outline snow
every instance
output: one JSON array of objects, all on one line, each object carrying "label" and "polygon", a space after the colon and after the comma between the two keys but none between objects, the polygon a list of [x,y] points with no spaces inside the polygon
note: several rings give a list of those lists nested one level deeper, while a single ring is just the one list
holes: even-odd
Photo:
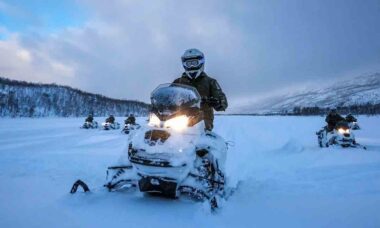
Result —
[{"label": "snow", "polygon": [[[319,130],[323,123],[323,117],[279,117],[217,116],[214,130],[230,143],[226,166],[228,178],[231,184],[240,184],[238,189],[215,215],[209,212],[208,204],[196,203],[185,199],[173,200],[149,196],[136,192],[121,192],[109,193],[101,187],[105,182],[106,167],[118,160],[127,143],[127,137],[118,130],[110,131],[80,129],[83,119],[73,118],[17,119],[1,118],[0,124],[0,227],[180,227],[380,227],[380,217],[378,213],[380,206],[380,133],[377,128],[380,124],[380,117],[359,117],[359,123],[363,130],[356,131],[357,141],[367,146],[368,150],[357,149],[327,148],[320,149],[317,145],[315,131]],[[88,183],[93,192],[88,194],[80,193],[70,196],[69,191],[73,182],[79,177]],[[147,123],[144,118],[139,118],[138,122],[143,125]]]},{"label": "snow", "polygon": [[294,107],[313,107],[317,106],[321,108],[351,106],[355,105],[380,104],[380,73],[376,73],[374,74],[363,75],[353,78],[343,79],[336,82],[331,82],[326,85],[317,83],[311,86],[296,88],[288,88],[281,91],[264,95],[259,99],[255,96],[256,99],[252,99],[243,103],[239,106],[232,109],[234,113],[262,113],[281,112],[285,110],[292,112]]}]

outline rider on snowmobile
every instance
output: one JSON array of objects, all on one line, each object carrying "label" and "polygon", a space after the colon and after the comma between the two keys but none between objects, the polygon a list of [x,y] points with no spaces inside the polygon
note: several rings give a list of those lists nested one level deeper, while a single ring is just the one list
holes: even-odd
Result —
[{"label": "rider on snowmobile", "polygon": [[205,125],[205,129],[210,131],[213,129],[214,111],[212,110],[221,111],[225,111],[228,106],[227,98],[216,80],[208,76],[204,71],[204,65],[205,61],[204,54],[197,49],[187,49],[181,58],[183,67],[184,67],[185,71],[180,78],[177,78],[173,83],[188,85],[196,88],[202,98],[201,109],[203,112]]},{"label": "rider on snowmobile", "polygon": [[113,115],[110,115],[106,120],[107,124],[108,123],[114,124],[115,120],[115,119]]},{"label": "rider on snowmobile", "polygon": [[357,122],[357,120],[352,114],[348,114],[345,118],[346,121],[349,122]]},{"label": "rider on snowmobile", "polygon": [[89,114],[87,118],[86,117],[85,122],[89,122],[92,123],[93,121],[93,115],[91,114]]},{"label": "rider on snowmobile", "polygon": [[338,122],[346,120],[338,113],[336,108],[332,108],[334,109],[331,109],[325,120],[327,123],[327,131],[329,132],[333,131],[335,127]]},{"label": "rider on snowmobile", "polygon": [[132,114],[131,113],[125,121],[125,124],[130,124],[135,125],[136,123],[136,119],[134,115]]}]

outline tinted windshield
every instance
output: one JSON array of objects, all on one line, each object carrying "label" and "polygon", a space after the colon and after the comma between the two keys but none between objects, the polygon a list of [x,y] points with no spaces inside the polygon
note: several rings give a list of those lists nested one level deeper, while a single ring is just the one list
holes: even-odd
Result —
[{"label": "tinted windshield", "polygon": [[200,96],[196,89],[192,87],[184,85],[176,84],[162,84],[153,91],[151,95],[151,101],[153,108],[163,111],[164,110],[176,110],[180,108],[189,107],[199,107],[200,103]]},{"label": "tinted windshield", "polygon": [[345,121],[341,121],[336,124],[336,128],[349,128],[349,124]]}]

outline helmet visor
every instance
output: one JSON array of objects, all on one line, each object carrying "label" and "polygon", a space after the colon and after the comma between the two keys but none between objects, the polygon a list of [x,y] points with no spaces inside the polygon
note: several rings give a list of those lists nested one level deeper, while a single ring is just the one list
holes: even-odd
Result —
[{"label": "helmet visor", "polygon": [[190,68],[199,67],[200,63],[200,61],[196,59],[192,59],[194,60],[188,60],[184,62],[184,65],[188,68]]},{"label": "helmet visor", "polygon": [[202,66],[203,62],[204,64],[204,59],[186,59],[188,60],[184,60],[183,63],[184,68],[188,70],[199,70]]}]

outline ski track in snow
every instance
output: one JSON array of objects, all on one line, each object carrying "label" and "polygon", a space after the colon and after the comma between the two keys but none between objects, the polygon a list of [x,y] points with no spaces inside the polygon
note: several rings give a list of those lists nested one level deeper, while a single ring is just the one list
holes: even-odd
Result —
[{"label": "ski track in snow", "polygon": [[[80,129],[83,119],[72,118],[18,119],[0,118],[0,227],[258,227],[380,227],[380,159],[380,118],[359,116],[359,123],[363,130],[356,131],[357,141],[367,146],[368,150],[356,149],[328,148],[320,149],[317,145],[315,132],[324,124],[322,117],[261,117],[239,116],[216,116],[215,131],[224,137],[230,144],[226,165],[228,178],[230,185],[239,185],[238,189],[216,214],[210,214],[208,203],[195,203],[186,199],[172,200],[149,196],[136,192],[120,192],[108,193],[103,187],[107,166],[117,161],[127,144],[127,137],[118,130],[110,131]],[[93,192],[88,194],[80,193],[73,196],[68,193],[74,181],[79,178],[88,183]],[[146,118],[139,118],[138,122],[143,125]],[[122,118],[116,118],[121,122]]]}]

